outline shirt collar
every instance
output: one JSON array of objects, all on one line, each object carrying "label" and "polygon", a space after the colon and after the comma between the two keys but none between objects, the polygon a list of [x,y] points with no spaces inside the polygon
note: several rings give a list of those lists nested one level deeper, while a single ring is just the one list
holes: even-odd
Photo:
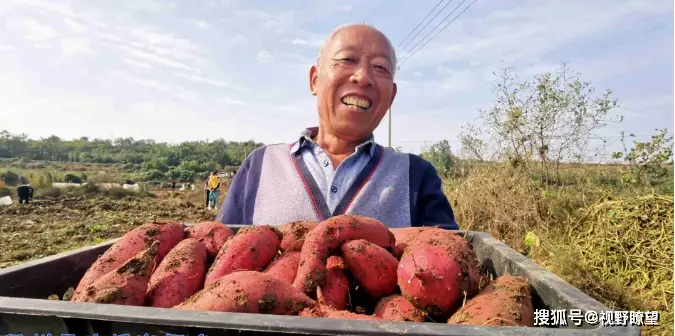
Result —
[{"label": "shirt collar", "polygon": [[[299,139],[293,145],[290,150],[291,154],[294,154],[304,147],[312,147],[317,145],[313,139],[318,135],[318,127],[310,127],[303,130],[300,135]],[[376,144],[372,133],[364,142],[356,147],[354,151],[366,151],[369,155],[374,156],[376,152]]]}]

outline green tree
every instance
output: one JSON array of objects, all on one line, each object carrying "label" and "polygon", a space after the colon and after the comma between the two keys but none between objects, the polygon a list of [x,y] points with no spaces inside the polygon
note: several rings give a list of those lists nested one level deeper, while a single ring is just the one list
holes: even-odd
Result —
[{"label": "green tree", "polygon": [[490,157],[509,161],[514,165],[530,169],[538,166],[542,172],[543,179],[548,182],[553,171],[555,178],[559,180],[560,164],[565,161],[582,162],[589,148],[589,138],[598,130],[604,128],[612,116],[610,112],[618,105],[610,89],[598,94],[590,82],[582,81],[579,74],[573,74],[564,62],[558,71],[536,75],[530,80],[521,81],[512,70],[508,68],[498,75],[499,81],[495,88],[496,97],[493,107],[480,111],[479,123],[469,123],[460,136],[463,151],[481,161]]},{"label": "green tree", "polygon": [[441,176],[448,177],[456,166],[457,159],[452,153],[450,145],[447,140],[443,140],[431,146],[430,149],[422,154],[422,157],[429,161],[436,169]]},{"label": "green tree", "polygon": [[[631,172],[631,182],[643,184],[651,184],[652,180],[659,180],[666,176],[673,168],[673,136],[667,136],[668,129],[657,129],[656,134],[652,136],[650,141],[641,142],[635,140],[632,147],[628,149],[625,143],[626,136],[624,132],[621,133],[623,149],[623,152],[617,152],[613,154],[613,158],[618,159],[622,158],[629,164]],[[634,138],[635,134],[631,134],[627,137]]]}]

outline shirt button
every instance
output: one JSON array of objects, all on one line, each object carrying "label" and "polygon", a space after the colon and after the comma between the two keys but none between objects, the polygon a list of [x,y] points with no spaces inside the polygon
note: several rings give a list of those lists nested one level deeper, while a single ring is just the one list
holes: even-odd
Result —
[{"label": "shirt button", "polygon": [[339,190],[338,189],[336,186],[332,186],[331,189],[332,192],[335,193]]},{"label": "shirt button", "polygon": [[323,160],[323,163],[322,163],[324,167],[327,167],[329,164],[328,160]]}]

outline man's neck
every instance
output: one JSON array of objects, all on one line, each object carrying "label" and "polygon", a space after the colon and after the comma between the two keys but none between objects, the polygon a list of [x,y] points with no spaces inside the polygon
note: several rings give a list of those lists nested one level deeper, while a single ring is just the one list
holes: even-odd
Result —
[{"label": "man's neck", "polygon": [[350,155],[355,152],[355,148],[365,142],[367,138],[356,140],[345,140],[333,134],[323,131],[320,128],[315,140],[315,141],[330,158],[335,168]]}]

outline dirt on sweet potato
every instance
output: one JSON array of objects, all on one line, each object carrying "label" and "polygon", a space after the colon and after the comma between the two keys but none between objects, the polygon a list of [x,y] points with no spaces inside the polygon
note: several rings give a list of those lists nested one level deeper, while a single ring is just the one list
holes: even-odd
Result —
[{"label": "dirt on sweet potato", "polygon": [[383,248],[363,239],[357,239],[344,243],[341,247],[342,253],[347,267],[355,279],[365,290],[370,296],[376,299],[386,296],[393,293],[397,284],[397,274],[398,260],[389,252]]},{"label": "dirt on sweet potato", "polygon": [[170,251],[151,276],[147,294],[149,305],[155,307],[170,308],[182,302],[202,288],[204,276],[206,271],[207,251],[205,246],[200,241],[195,238],[186,238],[177,245],[174,249]]},{"label": "dirt on sweet potato", "polygon": [[280,244],[280,249],[283,251],[301,251],[306,235],[318,225],[318,223],[313,221],[298,221],[280,225],[278,228],[283,236],[282,240]]},{"label": "dirt on sweet potato", "polygon": [[275,228],[271,226],[249,226],[239,230],[236,235],[227,240],[216,257],[213,263],[209,269],[205,279],[205,287],[224,276],[237,271],[244,271],[263,270],[273,260],[277,253],[282,236],[280,232]]},{"label": "dirt on sweet potato", "polygon": [[321,305],[330,307],[339,310],[344,310],[349,300],[351,282],[345,273],[346,267],[343,258],[336,256],[330,256],[327,261],[327,267],[326,285],[317,287],[317,302]]},{"label": "dirt on sweet potato", "polygon": [[398,284],[402,294],[412,303],[430,316],[446,318],[457,309],[465,297],[471,299],[478,291],[480,279],[477,260],[466,241],[461,237],[454,233],[441,229],[432,228],[418,233],[415,239],[410,242],[401,258],[397,272]]},{"label": "dirt on sweet potato", "polygon": [[404,297],[400,294],[396,294],[385,297],[380,300],[375,308],[374,315],[383,319],[392,321],[423,322],[425,321],[425,314],[421,310],[417,308]]},{"label": "dirt on sweet potato", "polygon": [[395,240],[394,236],[383,223],[375,219],[362,216],[348,215],[340,215],[328,219],[318,224],[316,228],[309,232],[306,237],[301,252],[300,264],[293,285],[309,295],[314,295],[318,286],[324,286],[326,282],[326,262],[331,252],[335,250],[348,240],[364,239],[390,251],[394,248]]},{"label": "dirt on sweet potato", "polygon": [[448,324],[506,326],[519,326],[532,327],[534,323],[533,316],[533,305],[528,281],[524,278],[507,275],[502,275],[492,282],[476,296],[468,301],[465,306],[458,311],[448,320]]},{"label": "dirt on sweet potato", "polygon": [[288,284],[292,284],[296,274],[299,262],[300,256],[300,252],[296,251],[289,251],[291,250],[283,252],[281,255],[279,255],[269,264],[265,270],[265,273],[273,276],[288,283]]},{"label": "dirt on sweet potato", "polygon": [[296,315],[303,309],[317,306],[315,302],[290,284],[265,273],[254,271],[239,271],[220,278],[174,308],[192,310],[249,313],[286,315]]},{"label": "dirt on sweet potato", "polygon": [[159,241],[155,241],[146,249],[140,252],[116,269],[104,275],[95,281],[90,285],[74,293],[70,301],[77,302],[82,302],[112,304],[140,306],[144,305],[149,281],[152,272],[155,265],[155,259],[158,253],[160,244]]},{"label": "dirt on sweet potato", "polygon": [[234,236],[233,231],[225,225],[219,222],[209,221],[204,221],[185,229],[187,239],[188,238],[196,238],[206,247],[209,257],[214,259],[228,238]]}]

